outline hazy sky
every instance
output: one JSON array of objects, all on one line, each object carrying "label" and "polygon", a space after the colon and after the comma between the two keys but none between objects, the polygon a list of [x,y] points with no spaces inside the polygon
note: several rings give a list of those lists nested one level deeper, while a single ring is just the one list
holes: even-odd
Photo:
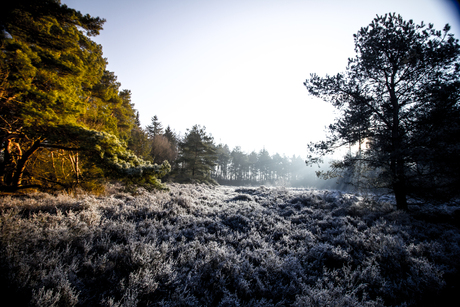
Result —
[{"label": "hazy sky", "polygon": [[182,134],[196,123],[206,127],[206,131],[214,136],[215,142],[241,147],[247,153],[265,148],[272,154],[277,152],[281,154],[307,156],[306,143],[324,138],[324,127],[334,120],[333,109],[328,104],[308,95],[303,83],[310,73],[334,74],[345,70],[348,58],[354,56],[353,34],[370,23],[376,15],[395,12],[407,20],[412,19],[418,24],[422,21],[433,24],[439,31],[449,22],[456,37],[460,39],[460,25],[459,12],[452,0],[363,0],[359,1],[279,0],[216,0],[212,1],[152,0],[63,0],[69,7],[107,20],[103,31],[94,40],[102,45],[104,54],[109,63],[108,69],[117,75],[122,89],[132,90],[132,100],[140,114],[141,124],[147,126],[155,114],[164,126],[170,125],[172,129]]}]

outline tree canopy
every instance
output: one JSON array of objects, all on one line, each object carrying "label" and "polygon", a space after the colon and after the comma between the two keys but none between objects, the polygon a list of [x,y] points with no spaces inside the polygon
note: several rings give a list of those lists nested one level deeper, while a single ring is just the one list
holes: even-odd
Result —
[{"label": "tree canopy", "polygon": [[213,140],[213,137],[207,134],[204,127],[195,124],[191,129],[187,129],[185,136],[179,144],[179,157],[177,161],[179,165],[177,180],[187,182],[193,182],[216,183],[211,177],[211,173],[218,159],[216,147]]},{"label": "tree canopy", "polygon": [[459,126],[460,66],[459,62],[460,48],[458,41],[449,32],[450,28],[447,24],[442,31],[435,30],[433,25],[415,24],[412,20],[406,21],[400,16],[393,13],[376,17],[369,26],[361,28],[354,36],[356,57],[349,59],[346,71],[333,76],[320,77],[314,74],[304,83],[310,94],[323,98],[341,111],[341,116],[328,128],[329,136],[326,141],[310,144],[311,154],[306,163],[316,162],[317,158],[325,155],[344,145],[359,144],[358,154],[348,154],[344,159],[333,164],[333,171],[353,171],[368,170],[364,174],[373,179],[373,186],[393,190],[399,209],[407,209],[407,195],[420,195],[422,191],[437,192],[441,186],[446,191],[453,191],[455,184],[458,188],[459,161]]},{"label": "tree canopy", "polygon": [[30,186],[48,186],[52,185],[73,186],[82,182],[85,178],[119,176],[126,173],[157,183],[156,179],[170,168],[167,163],[159,167],[137,158],[126,149],[125,141],[129,138],[135,123],[135,115],[129,90],[120,90],[115,74],[106,70],[107,61],[102,57],[102,47],[90,39],[100,33],[105,19],[79,13],[56,0],[33,1],[19,0],[3,5],[0,14],[0,137],[1,150],[0,173],[2,190],[14,190]]}]

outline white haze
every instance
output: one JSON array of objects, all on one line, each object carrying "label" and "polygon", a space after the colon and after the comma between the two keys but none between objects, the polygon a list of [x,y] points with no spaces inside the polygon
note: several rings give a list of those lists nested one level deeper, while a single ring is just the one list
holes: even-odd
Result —
[{"label": "white haze", "polygon": [[418,24],[422,21],[434,23],[436,29],[442,29],[446,23],[450,23],[454,34],[460,33],[458,14],[450,1],[427,0],[355,1],[276,1],[264,0],[242,1],[124,1],[102,0],[66,0],[62,2],[77,10],[107,19],[104,30],[95,40],[103,46],[104,55],[108,58],[108,69],[115,72],[124,88],[131,89],[134,105],[139,111],[142,125],[147,126],[155,114],[163,124],[182,134],[197,123],[205,127],[214,136],[216,143],[226,143],[232,148],[239,146],[247,153],[266,149],[271,153],[306,156],[306,144],[324,138],[324,127],[334,120],[333,109],[327,104],[308,95],[303,83],[310,73],[333,74],[345,70],[348,58],[354,56],[353,34],[371,22],[376,14],[395,12],[407,20],[412,19]]}]

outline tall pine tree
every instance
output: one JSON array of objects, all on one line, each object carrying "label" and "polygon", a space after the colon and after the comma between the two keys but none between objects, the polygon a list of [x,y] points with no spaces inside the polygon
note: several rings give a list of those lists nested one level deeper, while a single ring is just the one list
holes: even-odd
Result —
[{"label": "tall pine tree", "polygon": [[[99,173],[99,177],[116,176],[130,176],[157,183],[156,178],[168,170],[169,165],[159,166],[147,163],[126,150],[126,145],[121,139],[127,139],[134,121],[134,111],[131,104],[129,91],[119,92],[119,86],[113,73],[106,71],[106,61],[102,56],[102,47],[90,39],[99,33],[105,20],[82,14],[61,4],[59,0],[18,0],[5,3],[0,11],[0,133],[1,158],[0,163],[0,187],[4,190],[15,190],[29,186],[62,185],[67,186],[80,183],[86,173]],[[55,162],[56,157],[69,159],[63,160],[69,166],[58,168]]]},{"label": "tall pine tree", "polygon": [[[394,192],[398,209],[407,209],[407,196],[428,186],[436,189],[436,182],[450,184],[458,181],[458,174],[449,173],[442,160],[443,154],[436,153],[451,151],[448,155],[450,161],[459,160],[452,157],[459,157],[460,151],[452,132],[458,133],[458,114],[460,91],[460,47],[457,40],[449,32],[450,27],[446,25],[442,31],[436,31],[432,25],[414,24],[412,20],[406,21],[399,15],[391,14],[383,16],[377,16],[369,26],[363,28],[354,36],[356,57],[350,59],[345,73],[322,78],[314,74],[304,83],[310,93],[332,103],[343,114],[329,128],[329,137],[327,141],[310,144],[311,153],[324,155],[343,145],[354,144],[360,146],[365,139],[368,147],[360,149],[356,155],[348,155],[341,161],[334,163],[335,171],[361,170],[370,168],[376,173],[371,176],[376,186],[387,188]],[[444,120],[438,113],[449,114]],[[308,162],[317,161],[312,154]],[[448,178],[455,175],[457,179]]]}]

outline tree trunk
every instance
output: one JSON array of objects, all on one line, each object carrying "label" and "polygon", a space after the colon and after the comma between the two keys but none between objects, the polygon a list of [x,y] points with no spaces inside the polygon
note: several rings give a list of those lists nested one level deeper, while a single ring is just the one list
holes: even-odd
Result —
[{"label": "tree trunk", "polygon": [[11,169],[11,165],[13,164],[13,159],[11,154],[12,150],[12,142],[9,138],[4,141],[3,156],[3,160],[0,165],[0,175],[2,178],[2,184],[7,186],[11,184],[12,179],[12,175],[13,173]]},{"label": "tree trunk", "polygon": [[400,108],[395,91],[395,83],[394,81],[395,73],[392,73],[390,84],[387,84],[390,95],[391,104],[393,108],[392,129],[392,136],[391,141],[392,149],[390,165],[392,176],[392,185],[396,200],[397,209],[402,210],[407,210],[407,200],[406,198],[407,194],[405,182],[405,171],[404,160],[401,156],[402,144],[402,138],[400,128],[400,118],[399,116]]},{"label": "tree trunk", "polygon": [[395,194],[396,202],[397,209],[406,211],[408,209],[407,198],[407,194],[404,180],[401,180],[397,179],[393,184],[393,189]]},{"label": "tree trunk", "polygon": [[41,145],[41,141],[35,141],[32,145],[21,157],[18,161],[16,167],[15,173],[12,180],[11,185],[12,189],[17,189],[22,183],[22,179],[24,171],[25,170],[28,159],[32,156],[32,154],[36,152],[40,146]]}]

